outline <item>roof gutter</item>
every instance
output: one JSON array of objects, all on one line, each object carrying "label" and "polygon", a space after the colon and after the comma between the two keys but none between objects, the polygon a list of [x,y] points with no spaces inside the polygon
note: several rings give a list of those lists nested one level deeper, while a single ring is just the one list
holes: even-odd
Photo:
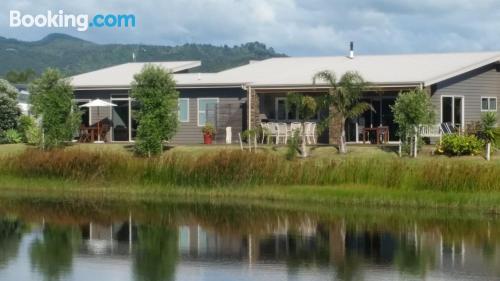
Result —
[{"label": "roof gutter", "polygon": [[[327,85],[318,85],[305,84],[301,85],[252,85],[252,88],[256,90],[287,90],[308,89],[328,89],[331,87]],[[423,82],[406,82],[404,83],[384,83],[372,84],[367,87],[369,88],[373,88],[377,89],[382,88],[417,88],[422,86]]]},{"label": "roof gutter", "polygon": [[[189,89],[210,88],[241,88],[243,84],[215,84],[197,85],[187,84],[185,85],[178,85],[177,84],[176,89]],[[112,86],[101,85],[97,86],[73,86],[74,90],[130,90],[131,86],[130,85],[126,86],[125,85],[119,86]]]}]

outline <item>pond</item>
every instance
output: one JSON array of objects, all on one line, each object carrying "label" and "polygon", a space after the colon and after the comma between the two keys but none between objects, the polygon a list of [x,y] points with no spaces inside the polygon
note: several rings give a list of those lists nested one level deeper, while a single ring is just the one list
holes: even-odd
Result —
[{"label": "pond", "polygon": [[343,208],[313,209],[307,211],[290,208],[274,208],[246,204],[230,205],[207,203],[140,203],[127,205],[116,202],[47,202],[35,200],[31,202],[0,201],[0,280],[214,280],[402,280],[500,280],[500,221],[493,215],[459,212],[404,210],[379,210]]}]

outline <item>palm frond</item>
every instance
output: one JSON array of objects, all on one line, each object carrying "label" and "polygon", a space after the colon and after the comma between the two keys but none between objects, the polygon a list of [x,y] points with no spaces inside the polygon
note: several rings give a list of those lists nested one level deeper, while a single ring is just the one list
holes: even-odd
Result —
[{"label": "palm frond", "polygon": [[335,73],[331,71],[326,70],[316,73],[313,77],[313,85],[316,85],[317,80],[320,80],[328,83],[330,87],[335,88],[337,84],[337,79]]},{"label": "palm frond", "polygon": [[361,102],[354,105],[346,112],[345,113],[345,117],[350,118],[355,118],[359,116],[368,110],[375,111],[375,110],[371,104],[365,102]]}]

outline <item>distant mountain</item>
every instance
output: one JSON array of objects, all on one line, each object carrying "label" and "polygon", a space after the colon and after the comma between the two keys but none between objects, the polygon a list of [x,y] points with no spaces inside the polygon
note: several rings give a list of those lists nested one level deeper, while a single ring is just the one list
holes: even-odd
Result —
[{"label": "distant mountain", "polygon": [[260,60],[272,57],[280,57],[286,55],[278,53],[260,42],[253,42],[231,47],[227,46],[216,46],[208,44],[186,44],[178,46],[163,46],[135,44],[98,44],[63,34],[51,34],[38,41],[28,42],[0,37],[0,75],[4,75],[9,71],[14,70],[19,71],[31,68],[40,74],[46,67],[56,67],[68,75],[76,74],[94,70],[104,67],[132,61],[132,53],[136,53],[136,61],[142,61],[195,60],[201,60],[203,65],[196,70],[207,72],[214,72],[245,64],[252,60]]}]

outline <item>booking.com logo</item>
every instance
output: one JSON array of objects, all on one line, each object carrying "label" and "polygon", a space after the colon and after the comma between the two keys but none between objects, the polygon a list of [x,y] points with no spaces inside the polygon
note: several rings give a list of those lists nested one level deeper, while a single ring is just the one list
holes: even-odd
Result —
[{"label": "booking.com logo", "polygon": [[86,31],[90,28],[94,27],[99,28],[114,28],[135,27],[136,23],[135,15],[129,14],[95,14],[92,18],[87,14],[65,14],[63,10],[59,10],[56,14],[48,10],[46,14],[30,15],[32,14],[23,14],[17,10],[10,10],[10,27],[44,27],[67,28],[76,28],[77,31]]}]

